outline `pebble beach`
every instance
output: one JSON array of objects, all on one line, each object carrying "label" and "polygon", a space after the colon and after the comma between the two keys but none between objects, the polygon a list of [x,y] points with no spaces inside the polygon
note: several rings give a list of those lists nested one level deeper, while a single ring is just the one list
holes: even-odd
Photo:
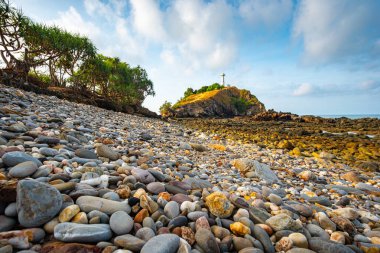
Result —
[{"label": "pebble beach", "polygon": [[282,149],[270,149],[185,127],[179,123],[115,112],[88,105],[69,102],[55,97],[36,94],[0,85],[0,253],[21,252],[82,252],[127,253],[131,252],[154,253],[201,253],[216,252],[263,253],[285,252],[290,253],[339,253],[380,252],[380,173],[376,171],[360,171],[342,162],[314,157],[292,156]]}]

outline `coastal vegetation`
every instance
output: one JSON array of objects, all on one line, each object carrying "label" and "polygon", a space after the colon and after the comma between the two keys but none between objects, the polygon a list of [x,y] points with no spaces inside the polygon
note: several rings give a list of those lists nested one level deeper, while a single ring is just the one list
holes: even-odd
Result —
[{"label": "coastal vegetation", "polygon": [[146,97],[154,94],[153,83],[149,78],[146,70],[139,66],[133,67],[116,57],[105,56],[98,53],[97,49],[91,40],[81,35],[71,33],[56,26],[51,26],[35,22],[23,14],[21,10],[12,7],[8,1],[0,0],[0,58],[1,73],[0,78],[3,83],[12,85],[33,87],[41,92],[60,93],[72,93],[68,98],[77,97],[82,100],[86,97],[88,101],[103,100],[102,104],[108,104],[111,108],[123,110],[126,106],[140,106]]}]

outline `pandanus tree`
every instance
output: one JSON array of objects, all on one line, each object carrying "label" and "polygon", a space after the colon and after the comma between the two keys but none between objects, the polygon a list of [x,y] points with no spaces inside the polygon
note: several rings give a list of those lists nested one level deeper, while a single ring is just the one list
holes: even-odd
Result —
[{"label": "pandanus tree", "polygon": [[96,49],[92,43],[87,38],[74,34],[72,34],[57,27],[53,26],[48,26],[32,22],[29,22],[22,34],[25,41],[25,45],[27,49],[24,56],[24,60],[29,67],[35,69],[39,67],[46,67],[49,72],[51,80],[53,85],[64,86],[65,84],[65,79],[73,75],[82,63],[89,59],[95,57]]},{"label": "pandanus tree", "polygon": [[21,31],[24,29],[28,21],[27,17],[25,17],[21,11],[10,6],[9,2],[5,0],[0,0],[0,54],[2,62],[6,69],[11,69],[17,71],[23,71],[24,67],[20,58],[25,49]]},{"label": "pandanus tree", "polygon": [[149,79],[146,71],[139,66],[133,67],[117,58],[109,57],[98,54],[96,48],[88,38],[75,34],[70,33],[56,26],[49,26],[37,23],[24,16],[21,11],[14,8],[5,0],[0,0],[0,53],[2,65],[11,72],[23,77],[26,81],[29,74],[37,77],[39,81],[46,80],[53,86],[69,86],[75,89],[85,89],[94,93],[121,104],[140,105],[147,95],[154,95],[153,84]]}]

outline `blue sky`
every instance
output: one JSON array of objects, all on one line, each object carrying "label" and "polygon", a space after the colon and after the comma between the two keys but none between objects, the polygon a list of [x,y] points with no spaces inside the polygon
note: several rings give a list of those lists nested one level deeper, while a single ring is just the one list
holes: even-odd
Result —
[{"label": "blue sky", "polygon": [[156,96],[147,98],[143,105],[156,112],[165,99],[173,103],[181,96],[187,87],[197,88],[220,81],[220,73],[225,72],[227,83],[251,90],[268,108],[300,114],[380,114],[380,20],[377,15],[380,11],[380,1],[376,0],[236,0],[232,1],[218,0],[174,0],[170,1],[158,0],[85,0],[81,1],[69,0],[11,0],[14,5],[21,8],[25,14],[40,22],[58,25],[70,31],[89,36],[102,54],[118,57],[132,65],[140,65],[148,71],[149,76],[154,83]]}]

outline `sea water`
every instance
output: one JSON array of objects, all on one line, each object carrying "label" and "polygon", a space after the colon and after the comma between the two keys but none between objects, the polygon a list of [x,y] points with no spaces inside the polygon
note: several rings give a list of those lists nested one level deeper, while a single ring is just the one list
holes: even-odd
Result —
[{"label": "sea water", "polygon": [[325,118],[338,118],[345,117],[351,119],[369,118],[376,118],[380,119],[380,114],[344,114],[340,115],[316,115]]}]

